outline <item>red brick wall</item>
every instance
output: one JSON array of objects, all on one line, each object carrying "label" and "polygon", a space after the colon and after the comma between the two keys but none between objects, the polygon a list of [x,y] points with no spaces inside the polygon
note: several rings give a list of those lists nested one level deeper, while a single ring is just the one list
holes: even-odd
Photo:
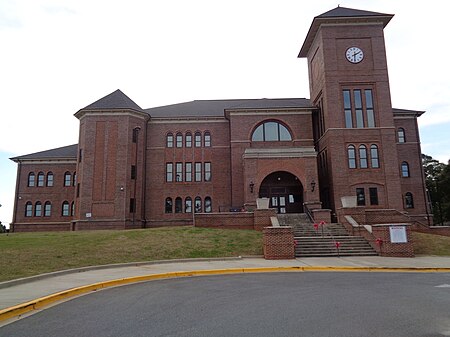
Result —
[{"label": "red brick wall", "polygon": [[195,214],[195,227],[212,228],[239,229],[254,229],[254,214],[249,212],[240,212],[238,213],[230,212],[222,213],[211,213]]},{"label": "red brick wall", "polygon": [[295,250],[294,235],[291,227],[265,227],[263,230],[263,235],[264,255],[265,259],[271,260],[282,259],[295,259]]}]

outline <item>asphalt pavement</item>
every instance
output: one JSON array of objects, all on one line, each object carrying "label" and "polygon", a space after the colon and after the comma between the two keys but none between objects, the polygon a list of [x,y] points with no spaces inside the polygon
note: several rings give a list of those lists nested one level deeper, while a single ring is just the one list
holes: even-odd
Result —
[{"label": "asphalt pavement", "polygon": [[394,258],[374,256],[365,257],[345,257],[301,258],[290,260],[266,260],[260,257],[210,259],[177,260],[88,267],[40,275],[33,277],[4,282],[0,283],[0,321],[10,319],[76,295],[113,286],[155,279],[204,275],[235,273],[247,273],[285,271],[363,271],[434,272],[450,272],[450,257],[423,256],[412,258]]}]

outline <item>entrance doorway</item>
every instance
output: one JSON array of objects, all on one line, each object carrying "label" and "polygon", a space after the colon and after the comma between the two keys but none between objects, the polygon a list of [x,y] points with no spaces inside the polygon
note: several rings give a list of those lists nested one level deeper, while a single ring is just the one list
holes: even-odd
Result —
[{"label": "entrance doorway", "polygon": [[269,207],[277,209],[277,213],[303,213],[303,188],[301,183],[295,175],[284,171],[277,171],[267,176],[261,184],[259,192],[259,197],[268,197],[270,201]]}]

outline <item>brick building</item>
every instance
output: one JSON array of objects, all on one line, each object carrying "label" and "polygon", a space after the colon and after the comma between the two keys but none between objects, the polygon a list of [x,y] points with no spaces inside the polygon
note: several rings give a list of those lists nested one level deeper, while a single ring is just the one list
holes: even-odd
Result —
[{"label": "brick building", "polygon": [[340,208],[343,197],[356,196],[358,206],[376,210],[392,209],[422,218],[429,215],[425,193],[417,119],[423,112],[392,108],[391,103],[383,30],[394,15],[338,7],[314,18],[298,56],[308,60],[310,99],[252,99],[195,101],[147,109],[142,109],[119,89],[80,110],[74,116],[80,120],[79,144],[12,158],[18,165],[15,205],[12,227],[15,231],[96,229],[101,228],[139,228],[191,224],[195,213],[225,212],[255,208],[257,197],[269,197],[271,207],[282,213],[301,213],[307,209],[330,209],[333,215]]}]

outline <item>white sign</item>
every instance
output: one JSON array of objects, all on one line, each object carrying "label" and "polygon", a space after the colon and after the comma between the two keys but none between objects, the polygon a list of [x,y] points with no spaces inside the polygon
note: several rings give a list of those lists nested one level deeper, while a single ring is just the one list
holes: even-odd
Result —
[{"label": "white sign", "polygon": [[86,218],[91,218],[92,217],[92,213],[86,213]]},{"label": "white sign", "polygon": [[390,239],[391,243],[405,243],[409,242],[407,240],[406,227],[404,226],[391,226],[389,227],[390,233]]}]

